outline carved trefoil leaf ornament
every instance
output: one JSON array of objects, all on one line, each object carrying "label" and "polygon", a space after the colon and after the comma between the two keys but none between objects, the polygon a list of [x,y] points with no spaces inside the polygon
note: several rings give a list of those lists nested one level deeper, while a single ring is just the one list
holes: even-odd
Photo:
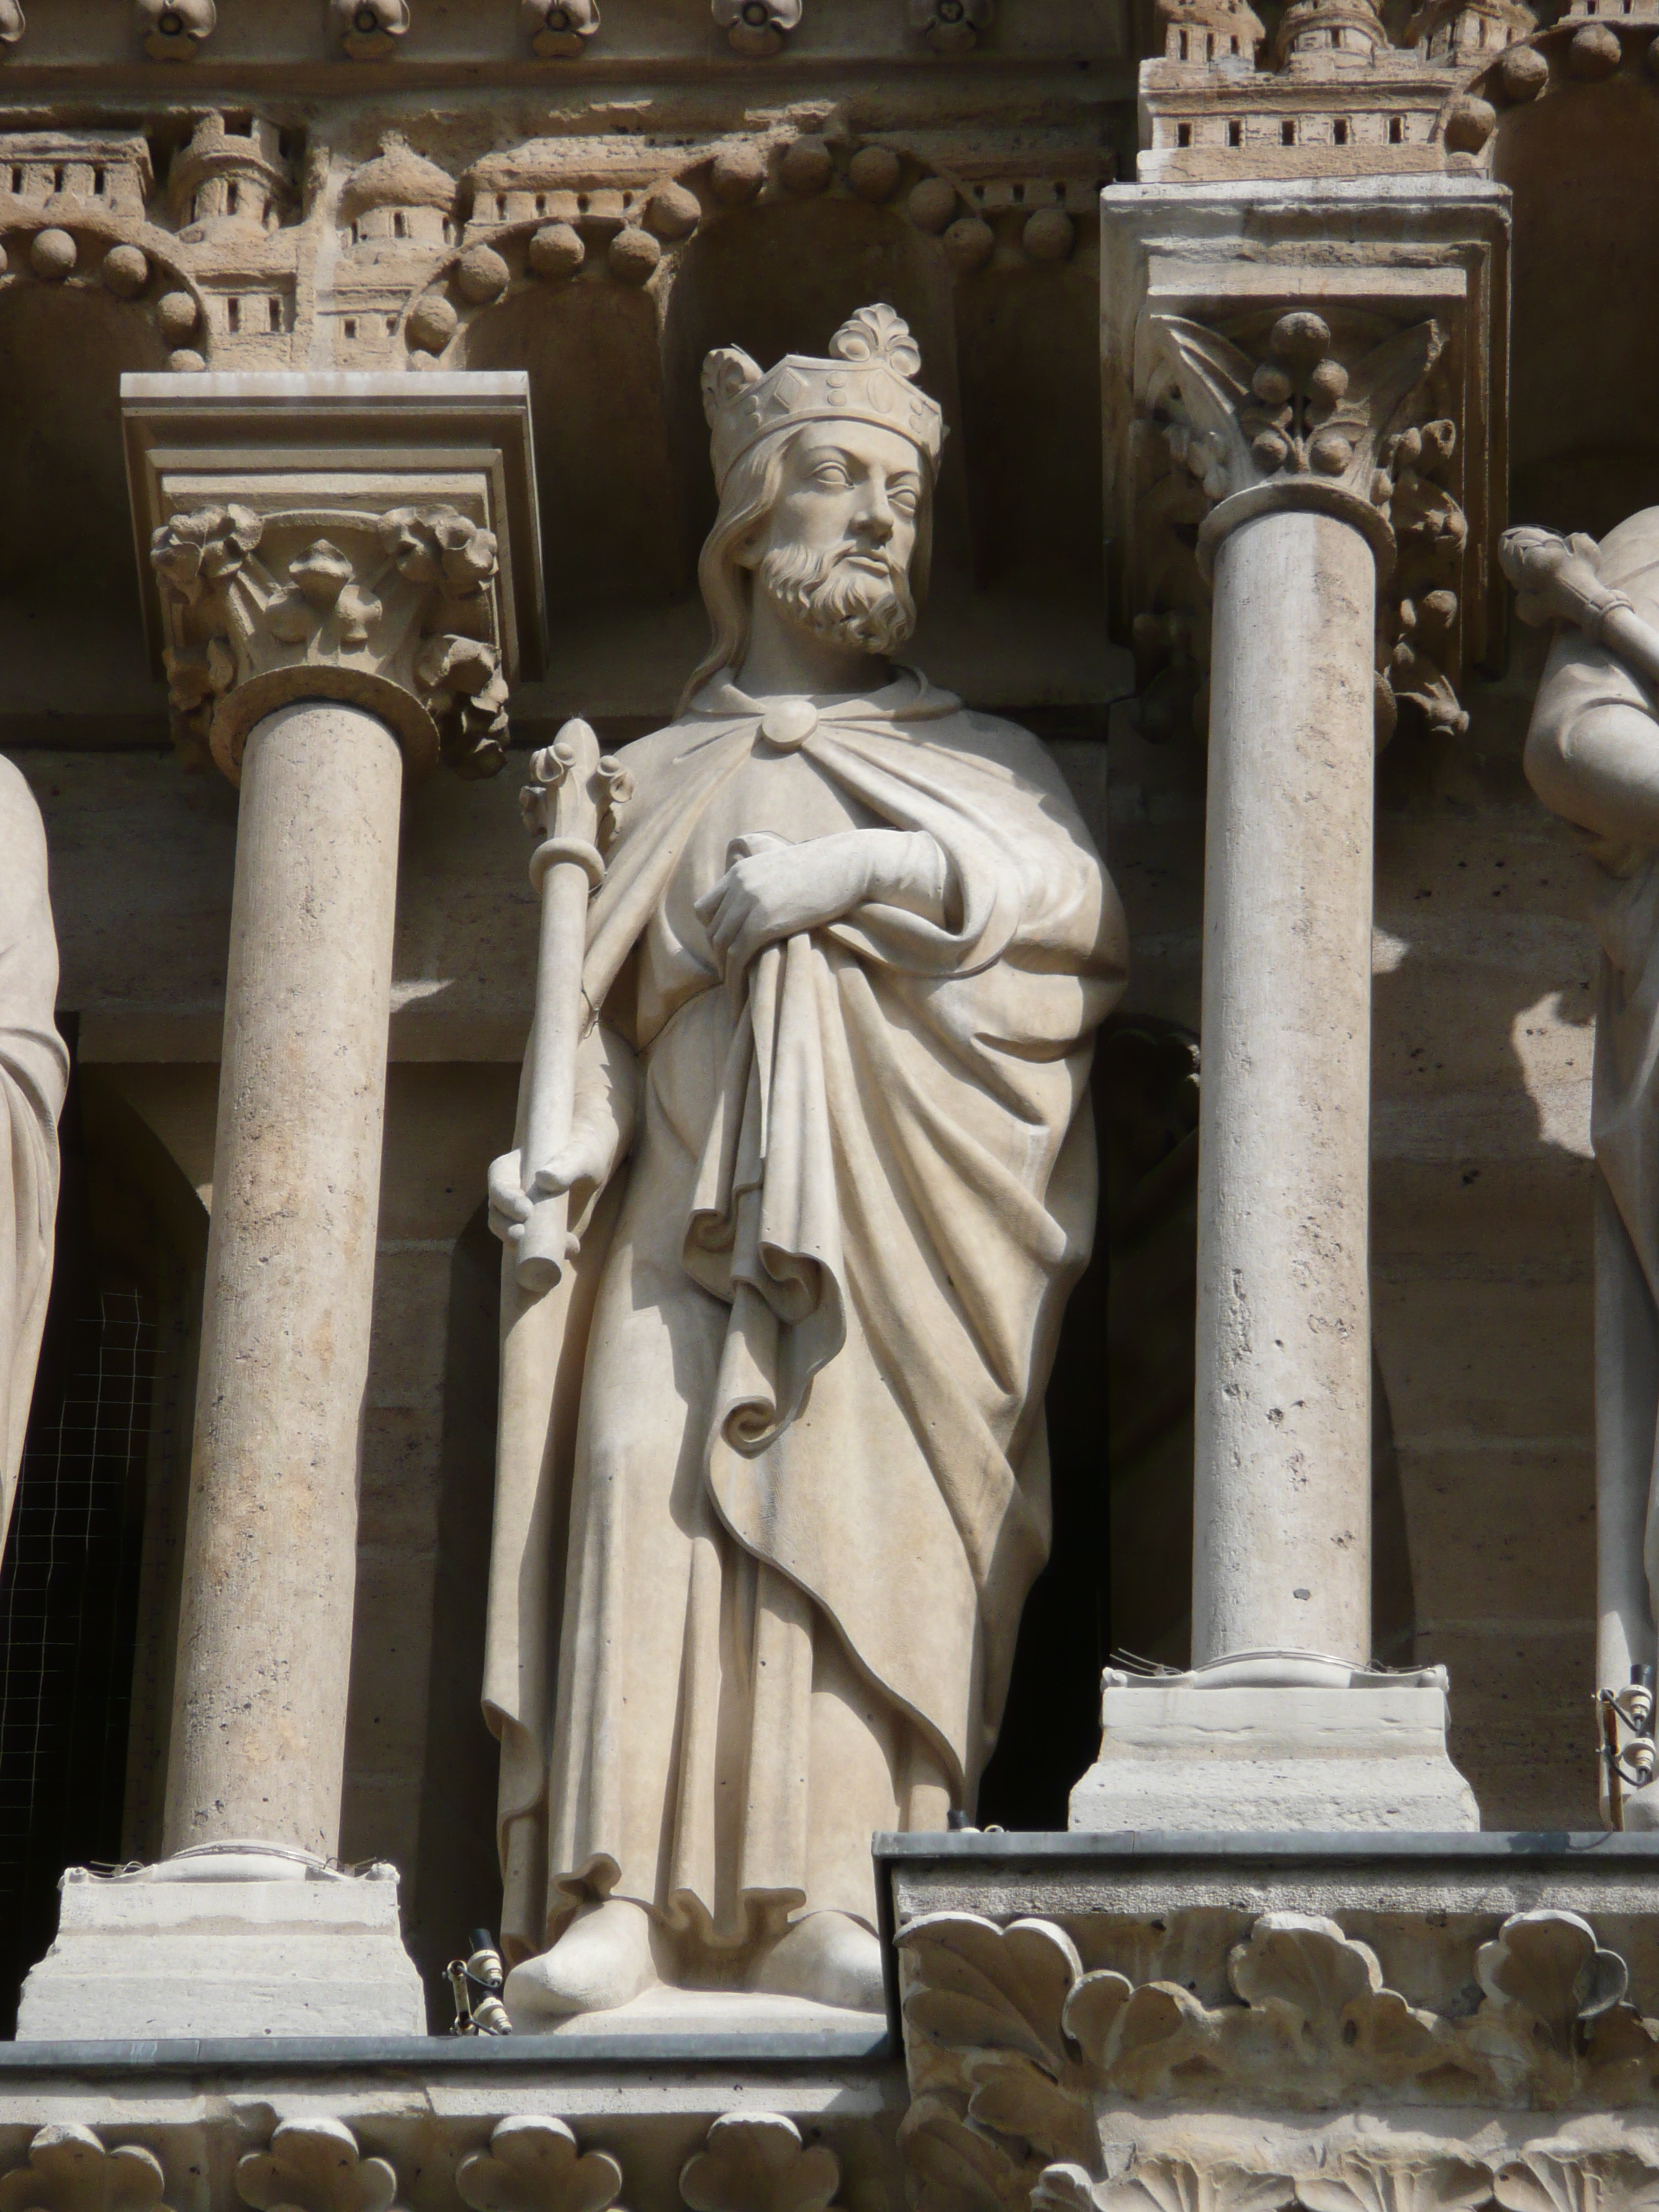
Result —
[{"label": "carved trefoil leaf ornament", "polygon": [[58,2123],[38,2130],[29,2144],[26,2160],[0,2178],[0,2212],[165,2212],[163,2170],[152,2151],[137,2145],[106,2146],[88,2126]]},{"label": "carved trefoil leaf ornament", "polygon": [[489,2150],[475,2153],[462,2160],[456,2172],[456,2188],[469,2212],[607,2212],[617,2202],[623,2186],[623,2172],[616,2160],[602,2151],[581,2152],[573,2131],[557,2118],[528,2116],[504,2118],[494,2130]]},{"label": "carved trefoil leaf ornament", "polygon": [[349,59],[362,61],[383,61],[392,58],[411,26],[410,0],[330,0],[339,44]]},{"label": "carved trefoil leaf ornament", "polygon": [[497,629],[498,556],[493,533],[453,507],[397,506],[384,511],[274,511],[260,515],[246,506],[207,507],[173,515],[153,532],[150,557],[161,587],[171,702],[183,749],[198,760],[208,750],[234,775],[247,726],[291,695],[297,673],[324,695],[354,700],[386,718],[423,767],[435,755],[467,778],[495,774],[504,759],[508,729]]},{"label": "carved trefoil leaf ornament", "polygon": [[540,58],[565,59],[578,58],[601,26],[598,0],[523,0],[523,20],[532,52]]},{"label": "carved trefoil leaf ornament", "polygon": [[728,41],[736,51],[752,58],[768,58],[781,52],[789,34],[798,28],[803,15],[803,0],[711,0],[714,21],[726,33]]},{"label": "carved trefoil leaf ornament", "polygon": [[391,2163],[380,2156],[362,2156],[356,2136],[345,2124],[325,2117],[285,2121],[276,2127],[268,2149],[246,2154],[236,2164],[235,2185],[241,2200],[257,2212],[388,2212],[397,2197],[397,2177]]},{"label": "carved trefoil leaf ornament", "polygon": [[1291,2060],[1321,2065],[1333,2062],[1364,2079],[1408,2078],[1440,2057],[1435,2017],[1411,2008],[1399,1993],[1385,1987],[1381,1965],[1370,1946],[1347,1937],[1338,1923],[1327,1918],[1293,1913],[1271,1913],[1259,1917],[1247,1942],[1231,1950],[1227,1967],[1232,1986]]},{"label": "carved trefoil leaf ornament", "polygon": [[1612,2008],[1626,1996],[1629,1978],[1626,1963],[1616,1952],[1600,1947],[1591,1924],[1575,1912],[1538,1909],[1510,1917],[1494,1940],[1479,1948],[1474,1966],[1482,1990],[1495,2002],[1518,2005],[1546,2027],[1558,2050],[1569,2050],[1577,2025]]},{"label": "carved trefoil leaf ornament", "polygon": [[944,53],[962,53],[971,50],[991,26],[994,16],[994,0],[909,0],[909,18],[912,26],[934,51]]},{"label": "carved trefoil leaf ornament", "polygon": [[688,2160],[680,2175],[680,2194],[690,2212],[829,2212],[840,2185],[840,2163],[828,2146],[805,2143],[795,2122],[782,2115],[746,2112],[722,2116],[710,2128],[704,2149]]},{"label": "carved trefoil leaf ornament", "polygon": [[216,27],[216,0],[134,0],[137,25],[147,53],[153,58],[168,61],[192,60],[200,46],[211,37]]}]

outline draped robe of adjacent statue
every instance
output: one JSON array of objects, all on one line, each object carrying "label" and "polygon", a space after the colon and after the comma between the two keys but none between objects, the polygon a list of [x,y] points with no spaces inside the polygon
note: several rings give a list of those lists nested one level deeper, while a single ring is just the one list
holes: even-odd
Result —
[{"label": "draped robe of adjacent statue", "polygon": [[[639,1056],[641,1109],[631,1157],[594,1208],[578,1266],[540,1300],[507,1286],[485,1709],[501,1739],[505,1941],[514,1957],[543,1950],[584,1897],[628,1896],[714,1948],[748,1942],[763,1911],[873,1912],[872,1830],[944,1826],[951,1806],[968,1806],[998,1729],[1021,1607],[1049,1540],[1043,1395],[1064,1299],[1090,1250],[1096,1175],[1086,1085],[1093,1030],[1122,987],[1122,915],[1062,780],[1036,740],[904,673],[867,699],[820,700],[772,743],[755,703],[717,680],[681,719],[623,756],[638,785],[591,913],[585,990]],[[736,990],[723,981],[694,904],[725,872],[732,837],[763,831],[795,842],[859,827],[927,830],[949,860],[952,895],[943,922],[878,904],[764,951]]]},{"label": "draped robe of adjacent statue", "polygon": [[[1603,953],[1597,993],[1591,1133],[1600,1179],[1596,1231],[1596,1382],[1603,1643],[1613,1635],[1622,1650],[1632,1623],[1609,1622],[1608,1610],[1627,1611],[1628,1561],[1608,1554],[1640,1546],[1648,1591],[1648,1629],[1629,1654],[1651,1662],[1651,1622],[1659,1611],[1659,848],[1601,837],[1589,842],[1605,880],[1595,915]],[[1551,648],[1533,718],[1534,739],[1571,751],[1572,726],[1597,706],[1633,707],[1653,720],[1656,757],[1659,757],[1659,714],[1643,684],[1606,649],[1570,627],[1559,631]],[[1601,542],[1598,565],[1602,581],[1627,594],[1638,614],[1659,627],[1659,508],[1627,519]]]},{"label": "draped robe of adjacent statue", "polygon": [[38,809],[21,774],[9,762],[0,758],[0,1108],[6,1131],[0,1188],[0,1544],[9,1527],[44,1325],[51,1280],[58,1177],[58,1119],[66,1094],[67,1052],[53,1023],[59,969],[49,901],[45,836]]}]

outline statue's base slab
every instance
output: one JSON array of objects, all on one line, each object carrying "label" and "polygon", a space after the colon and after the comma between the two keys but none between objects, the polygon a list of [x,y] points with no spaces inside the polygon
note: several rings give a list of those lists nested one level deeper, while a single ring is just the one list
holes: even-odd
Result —
[{"label": "statue's base slab", "polygon": [[61,1879],[58,1934],[46,1957],[30,1971],[22,1988],[17,2029],[19,2041],[124,2038],[422,2036],[428,2032],[423,1985],[400,1937],[396,1870],[387,1864],[347,1875],[305,1852],[252,1844],[200,1847],[148,1867],[104,1878],[72,1868]]},{"label": "statue's base slab", "polygon": [[1480,1827],[1477,1801],[1449,1757],[1447,1677],[1442,1668],[1388,1674],[1304,1652],[1243,1653],[1186,1674],[1135,1675],[1111,1668],[1103,1678],[1101,1756],[1071,1793],[1069,1826],[1085,1832],[1164,1831],[1468,1832]]},{"label": "statue's base slab", "polygon": [[665,2037],[702,2033],[720,2038],[772,2033],[862,2036],[877,2045],[886,2032],[885,2015],[826,2005],[800,1996],[664,1986],[650,1990],[627,2003],[603,2012],[576,2014],[546,2031],[556,2040],[601,2033],[617,2040],[655,2042]]}]

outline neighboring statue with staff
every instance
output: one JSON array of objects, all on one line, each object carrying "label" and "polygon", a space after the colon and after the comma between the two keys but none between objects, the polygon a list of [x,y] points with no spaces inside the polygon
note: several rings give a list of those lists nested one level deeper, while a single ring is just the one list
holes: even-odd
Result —
[{"label": "neighboring statue with staff", "polygon": [[1614,1826],[1659,1828],[1659,1790],[1648,1786],[1659,1595],[1659,507],[1629,517],[1601,543],[1528,528],[1507,532],[1501,553],[1523,621],[1562,624],[1551,647],[1526,743],[1525,772],[1543,803],[1584,831],[1607,883],[1595,915],[1603,954],[1596,1009],[1591,1128],[1597,1167],[1595,1232],[1598,1672],[1607,1747],[1625,1755],[1604,1760],[1602,1810]]},{"label": "neighboring statue with staff", "polygon": [[[788,356],[766,374],[738,350],[711,354],[702,376],[721,506],[699,569],[714,637],[678,720],[602,765],[585,726],[569,726],[529,797],[551,897],[594,876],[576,1022],[559,921],[544,908],[541,979],[516,1150],[491,1170],[492,1220],[508,1244],[485,1710],[500,1735],[507,2002],[519,2025],[629,2002],[660,1983],[880,2006],[872,1832],[942,1828],[973,1800],[1000,1717],[1022,1606],[1049,1543],[1043,1396],[1065,1299],[1091,1248],[1096,1170],[1086,1091],[1093,1032],[1125,977],[1121,911],[1061,777],[1037,741],[884,659],[908,635],[926,566],[943,425],[904,323],[872,306],[837,332],[829,359]],[[586,790],[591,831],[562,836],[555,816]],[[551,1157],[526,1156],[531,1125],[556,1133]],[[568,1072],[556,1035],[580,1036]]]}]

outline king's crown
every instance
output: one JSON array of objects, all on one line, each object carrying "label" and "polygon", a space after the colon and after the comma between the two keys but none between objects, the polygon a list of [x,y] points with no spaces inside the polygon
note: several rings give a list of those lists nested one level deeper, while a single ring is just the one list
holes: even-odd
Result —
[{"label": "king's crown", "polygon": [[722,491],[733,465],[764,437],[806,421],[862,421],[899,432],[912,441],[936,470],[945,431],[940,409],[913,380],[921,368],[921,350],[904,321],[889,305],[874,303],[855,312],[830,340],[830,359],[788,355],[765,374],[742,349],[724,347],[707,355],[701,380],[704,406],[712,433],[712,455],[716,486]]}]

